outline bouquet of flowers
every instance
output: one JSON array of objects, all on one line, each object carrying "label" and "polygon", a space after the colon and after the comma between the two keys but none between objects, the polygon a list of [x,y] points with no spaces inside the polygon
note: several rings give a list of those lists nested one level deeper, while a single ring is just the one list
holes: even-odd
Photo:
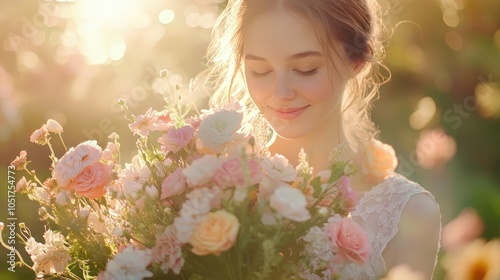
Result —
[{"label": "bouquet of flowers", "polygon": [[251,123],[242,121],[245,109],[236,102],[221,108],[198,112],[181,99],[180,88],[162,91],[168,104],[160,111],[150,109],[143,115],[132,115],[124,101],[119,102],[126,113],[132,133],[137,136],[137,152],[130,162],[122,164],[119,137],[115,132],[104,150],[93,139],[69,148],[61,157],[54,152],[52,138],[57,135],[64,149],[63,128],[56,121],[50,120],[31,135],[31,141],[50,148],[51,175],[42,181],[29,166],[25,150],[11,163],[19,170],[25,170],[31,177],[19,179],[16,190],[41,204],[38,213],[46,225],[43,242],[36,241],[23,223],[19,235],[33,264],[29,266],[18,253],[19,266],[27,266],[39,276],[50,276],[68,279],[140,279],[152,277],[166,279],[307,279],[312,276],[328,279],[336,278],[338,265],[353,262],[361,265],[367,262],[370,247],[365,232],[347,216],[356,206],[356,197],[349,184],[349,178],[356,170],[353,163],[340,160],[340,149],[332,152],[329,169],[313,174],[305,153],[301,152],[299,164],[295,167],[279,154],[271,155],[252,134]]}]

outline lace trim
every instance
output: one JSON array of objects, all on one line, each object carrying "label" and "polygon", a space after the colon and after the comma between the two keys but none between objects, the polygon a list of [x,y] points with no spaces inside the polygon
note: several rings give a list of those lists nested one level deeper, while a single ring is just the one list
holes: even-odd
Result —
[{"label": "lace trim", "polygon": [[416,183],[408,180],[402,175],[396,174],[388,178],[365,193],[359,201],[356,211],[351,213],[352,219],[358,223],[361,227],[367,231],[369,241],[372,246],[372,251],[369,257],[369,263],[363,266],[359,266],[354,264],[347,264],[341,268],[341,280],[352,279],[374,279],[387,273],[386,266],[382,254],[388,244],[398,232],[398,225],[402,211],[411,196],[421,193],[425,193],[435,200],[431,193],[426,190]]}]

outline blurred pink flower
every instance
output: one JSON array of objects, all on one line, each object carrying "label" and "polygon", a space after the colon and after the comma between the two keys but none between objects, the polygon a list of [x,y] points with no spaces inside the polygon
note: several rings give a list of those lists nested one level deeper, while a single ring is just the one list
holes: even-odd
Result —
[{"label": "blurred pink flower", "polygon": [[483,231],[484,227],[482,219],[478,216],[476,211],[470,208],[466,208],[460,213],[458,217],[451,221],[443,228],[442,233],[442,244],[444,249],[448,251],[453,251],[460,248],[481,235]]},{"label": "blurred pink flower", "polygon": [[335,256],[335,260],[339,263],[344,263],[350,261],[360,265],[368,263],[369,253],[371,249],[368,240],[368,236],[360,226],[352,220],[348,218],[343,218],[338,221],[328,225],[327,232],[330,241],[334,250]]},{"label": "blurred pink flower", "polygon": [[74,178],[70,181],[66,187],[66,189],[75,191],[78,194],[91,199],[100,197],[106,193],[106,188],[110,180],[112,168],[108,165],[100,162],[97,162],[89,166],[88,166]]},{"label": "blurred pink flower", "polygon": [[179,151],[189,144],[193,138],[195,133],[195,128],[191,126],[187,125],[177,129],[173,128],[169,130],[162,136],[158,140],[161,146],[162,151],[166,153],[170,151],[175,153]]},{"label": "blurred pink flower", "polygon": [[[223,163],[221,167],[217,170],[213,177],[213,180],[216,185],[222,188],[225,188],[231,186],[245,186],[245,174],[241,162],[241,158],[233,158]],[[258,163],[254,160],[248,160],[247,163],[249,184],[252,185],[259,183],[262,179],[262,174],[259,167]]]},{"label": "blurred pink flower", "polygon": [[102,149],[97,145],[97,141],[93,140],[89,140],[80,144],[75,148],[70,148],[68,152],[60,159],[55,168],[53,172],[53,176],[57,181],[58,185],[63,188],[74,178],[87,167],[99,161],[101,157]]},{"label": "blurred pink flower", "polygon": [[338,189],[338,197],[340,200],[340,204],[341,208],[348,212],[354,211],[356,207],[358,201],[357,198],[356,193],[352,190],[349,179],[347,176],[342,176],[340,179]]},{"label": "blurred pink flower", "polygon": [[165,178],[164,182],[162,184],[161,194],[161,198],[162,200],[167,199],[173,196],[181,194],[185,189],[186,187],[186,179],[182,172],[182,168],[179,168]]},{"label": "blurred pink flower", "polygon": [[457,145],[455,140],[451,136],[447,135],[443,129],[439,128],[437,129],[429,130],[425,130],[421,132],[419,139],[416,146],[416,152],[419,163],[424,169],[432,169],[444,165],[453,158],[455,154],[457,149]]},{"label": "blurred pink flower", "polygon": [[47,143],[49,131],[48,132],[47,125],[43,123],[42,127],[36,130],[31,134],[30,138],[30,142],[35,143],[40,145],[44,145]]}]

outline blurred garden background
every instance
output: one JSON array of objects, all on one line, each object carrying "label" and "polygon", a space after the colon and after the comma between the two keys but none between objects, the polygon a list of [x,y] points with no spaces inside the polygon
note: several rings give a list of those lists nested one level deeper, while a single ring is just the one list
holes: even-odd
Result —
[{"label": "blurred garden background", "polygon": [[[1,0],[0,8],[0,221],[7,221],[7,167],[22,149],[27,151],[31,166],[42,179],[49,175],[49,149],[29,142],[30,134],[51,118],[63,124],[65,142],[72,147],[88,139],[95,139],[104,147],[110,132],[116,132],[121,136],[122,152],[133,151],[134,140],[116,103],[119,98],[126,99],[132,112],[139,114],[151,107],[161,109],[162,97],[153,91],[152,83],[162,69],[167,69],[172,79],[187,85],[190,79],[204,69],[206,47],[210,39],[211,28],[225,4],[223,0]],[[387,39],[387,65],[392,73],[392,80],[381,88],[380,99],[375,103],[373,117],[381,130],[380,139],[394,146],[399,159],[398,171],[431,191],[441,206],[443,226],[467,209],[474,209],[483,222],[482,238],[489,240],[500,235],[500,0],[379,0],[385,11],[385,23],[392,29]],[[16,201],[17,223],[25,222],[39,240],[44,226],[38,219],[38,206],[19,194]],[[14,273],[7,271],[6,250],[0,249],[0,279],[33,279],[33,274],[25,268]],[[434,279],[444,279],[443,270],[439,264]],[[62,155],[64,149],[56,144],[55,151]],[[17,171],[17,179],[26,174]]]}]

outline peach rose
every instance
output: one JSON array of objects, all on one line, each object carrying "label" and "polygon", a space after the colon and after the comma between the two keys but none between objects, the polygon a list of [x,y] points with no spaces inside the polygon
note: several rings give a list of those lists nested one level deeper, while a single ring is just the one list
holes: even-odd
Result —
[{"label": "peach rose", "polygon": [[350,261],[360,265],[366,264],[369,258],[370,246],[368,242],[368,236],[359,225],[349,218],[343,218],[338,221],[328,224],[327,233],[335,254],[335,262],[344,263]]},{"label": "peach rose", "polygon": [[197,255],[202,256],[210,254],[218,255],[232,247],[236,240],[240,225],[237,217],[223,210],[219,210],[219,211],[208,213],[205,219],[194,231],[189,242],[193,247],[192,252]]},{"label": "peach rose", "polygon": [[69,190],[74,190],[78,194],[91,199],[100,197],[105,194],[107,186],[110,180],[112,167],[108,165],[100,162],[98,162],[89,166],[88,166],[73,179],[69,183],[66,188]]},{"label": "peach rose", "polygon": [[388,176],[392,175],[398,164],[394,149],[389,145],[383,143],[375,139],[371,139],[370,141],[360,142],[354,163],[360,173],[366,176],[373,181],[382,181]]}]

